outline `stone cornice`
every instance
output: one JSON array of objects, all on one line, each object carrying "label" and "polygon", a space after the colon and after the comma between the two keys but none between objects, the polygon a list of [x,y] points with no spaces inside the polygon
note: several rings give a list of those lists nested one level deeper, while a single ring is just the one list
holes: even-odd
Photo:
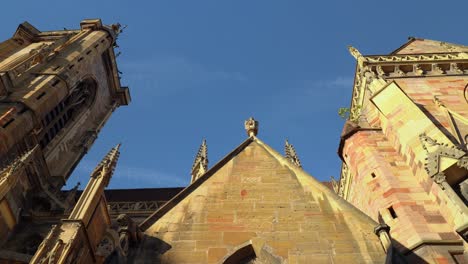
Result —
[{"label": "stone cornice", "polygon": [[356,72],[354,82],[352,100],[350,110],[350,120],[355,121],[359,118],[364,97],[365,90],[368,88],[368,84],[372,82],[376,79],[386,81],[390,79],[433,76],[447,76],[468,75],[468,53],[464,52],[435,53],[429,54],[401,55],[378,55],[364,56],[354,48],[350,47],[349,49],[352,56],[356,58],[357,62]]}]

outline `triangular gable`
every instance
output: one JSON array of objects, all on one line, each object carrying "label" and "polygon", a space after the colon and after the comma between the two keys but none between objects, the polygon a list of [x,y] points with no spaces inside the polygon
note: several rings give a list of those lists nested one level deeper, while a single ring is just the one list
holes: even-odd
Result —
[{"label": "triangular gable", "polygon": [[[145,256],[146,259],[159,258],[160,263],[176,263],[190,261],[197,263],[213,262],[218,263],[232,255],[239,246],[261,241],[273,258],[292,260],[300,256],[307,262],[319,259],[329,262],[344,263],[352,251],[353,258],[371,263],[382,263],[386,257],[378,238],[373,232],[378,224],[369,217],[341,198],[332,191],[257,138],[251,137],[243,143],[207,172],[147,219],[140,225],[147,237],[141,248],[150,255]],[[159,250],[160,246],[156,246],[151,243],[165,244],[164,251]]]},{"label": "triangular gable", "polygon": [[394,51],[389,54],[393,55],[414,54],[444,53],[453,52],[464,52],[468,51],[468,46],[461,45],[452,43],[444,42],[433,40],[418,38],[410,37],[408,41],[400,47]]},{"label": "triangular gable", "polygon": [[288,167],[288,169],[293,170],[304,188],[316,189],[313,191],[319,191],[335,202],[340,211],[349,210],[358,215],[365,221],[373,221],[377,226],[377,223],[361,211],[340,197],[332,190],[300,168],[298,168],[292,164],[280,154],[256,137],[250,137],[243,142],[211,168],[207,172],[194,182],[185,188],[141,223],[140,227],[143,231],[147,229],[155,222],[201,185],[232,159],[247,147],[251,143],[255,141],[267,150],[269,154],[270,154],[282,164]]}]

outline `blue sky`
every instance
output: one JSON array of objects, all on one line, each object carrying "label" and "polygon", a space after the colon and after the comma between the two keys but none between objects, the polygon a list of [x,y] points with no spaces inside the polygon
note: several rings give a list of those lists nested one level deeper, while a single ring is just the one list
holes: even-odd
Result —
[{"label": "blue sky", "polygon": [[339,177],[340,161],[336,153],[343,121],[337,114],[339,107],[349,106],[355,63],[345,47],[351,44],[365,54],[386,54],[397,48],[412,36],[464,44],[468,44],[466,32],[466,13],[468,1],[203,1],[63,1],[8,1],[2,4],[2,10],[10,10],[0,15],[0,39],[5,40],[11,36],[20,22],[28,21],[42,31],[78,27],[83,18],[101,18],[106,25],[117,22],[128,26],[118,40],[120,55],[117,60],[122,74],[122,84],[130,86],[133,101],[130,106],[119,108],[102,131],[90,152],[83,160],[67,184],[67,189],[80,180],[83,186],[88,180],[89,173],[107,151],[118,142],[122,142],[121,159],[109,188],[144,188],[188,185],[194,156],[203,138],[207,139],[211,166],[247,138],[242,124],[250,115],[260,121],[259,138],[282,153],[286,137],[295,146],[306,171],[321,180],[327,180],[332,175]]}]

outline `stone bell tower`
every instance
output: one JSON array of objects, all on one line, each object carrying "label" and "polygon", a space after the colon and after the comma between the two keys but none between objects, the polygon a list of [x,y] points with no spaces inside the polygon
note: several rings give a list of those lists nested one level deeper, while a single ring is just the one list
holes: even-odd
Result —
[{"label": "stone bell tower", "polygon": [[20,219],[22,213],[31,214],[38,210],[70,210],[70,205],[66,197],[61,197],[59,190],[63,186],[77,164],[92,145],[101,129],[116,108],[130,103],[129,88],[121,86],[114,52],[116,40],[121,30],[119,25],[104,26],[99,19],[88,19],[81,21],[79,30],[46,31],[42,32],[26,22],[22,23],[10,39],[0,43],[0,237],[8,235]]}]

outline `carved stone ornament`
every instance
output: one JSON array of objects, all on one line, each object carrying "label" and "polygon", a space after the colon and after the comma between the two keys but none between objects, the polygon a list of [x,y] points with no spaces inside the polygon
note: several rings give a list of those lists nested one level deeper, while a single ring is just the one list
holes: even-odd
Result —
[{"label": "carved stone ornament", "polygon": [[258,132],[259,122],[257,121],[252,117],[249,118],[249,119],[245,121],[244,126],[247,133],[249,137],[256,136]]},{"label": "carved stone ornament", "polygon": [[464,168],[464,169],[468,170],[468,156],[463,156],[465,157],[460,158],[457,163],[457,164],[460,168]]},{"label": "carved stone ornament", "polygon": [[26,165],[31,159],[32,156],[33,158],[33,153],[37,150],[37,146],[35,147],[16,158],[13,162],[6,166],[2,169],[0,169],[0,184],[6,181],[14,180],[13,179],[13,177],[17,171],[18,171]]},{"label": "carved stone ornament", "polygon": [[[133,243],[139,243],[142,239],[143,236],[141,231],[138,225],[126,214],[120,214],[117,218],[118,226],[119,224],[118,231],[121,241],[125,241]],[[122,250],[126,246],[121,244]],[[125,235],[126,239],[122,239]]]},{"label": "carved stone ornament", "polygon": [[344,190],[348,179],[347,178],[349,174],[349,170],[347,165],[344,162],[342,165],[341,174],[339,182],[339,187],[338,192],[337,192],[339,196],[344,198]]},{"label": "carved stone ornament", "polygon": [[466,155],[465,151],[455,146],[449,146],[446,144],[442,144],[422,133],[419,137],[421,143],[424,150],[428,153],[426,158],[425,169],[429,176],[432,177],[441,171],[439,166],[441,157],[446,157],[454,159],[459,159]]},{"label": "carved stone ornament", "polygon": [[[120,153],[119,149],[121,145],[122,144],[118,144],[112,149],[111,149],[103,159],[96,167],[91,174],[91,177],[99,177],[103,176],[106,177],[106,187],[112,175],[117,164],[118,159],[120,155]],[[101,174],[105,171],[105,175]]]},{"label": "carved stone ornament", "polygon": [[299,158],[297,154],[293,145],[288,142],[288,140],[286,140],[285,143],[285,158],[287,159],[293,164],[300,168],[302,168],[302,166]]},{"label": "carved stone ornament", "polygon": [[357,49],[352,46],[348,46],[348,50],[353,57],[357,60],[360,58],[363,58],[363,56]]},{"label": "carved stone ornament", "polygon": [[435,183],[437,183],[441,188],[442,189],[444,190],[445,188],[443,185],[444,182],[446,182],[446,175],[442,172],[440,172],[438,173],[432,177]]},{"label": "carved stone ornament", "polygon": [[331,177],[331,181],[334,192],[337,193],[339,192],[339,181],[337,181],[332,175]]},{"label": "carved stone ornament", "polygon": [[96,255],[102,256],[104,260],[105,259],[111,255],[114,251],[117,251],[119,255],[122,255],[122,250],[120,247],[120,240],[118,234],[115,230],[109,229],[108,229],[104,235],[102,239],[98,245],[96,251]]},{"label": "carved stone ornament", "polygon": [[[468,54],[465,52],[454,52],[427,54],[411,55],[400,54],[386,55],[364,56],[356,49],[350,46],[348,49],[351,55],[358,61],[353,88],[352,102],[350,109],[350,120],[355,121],[358,119],[361,111],[359,108],[362,104],[367,85],[370,81],[369,72],[382,79],[391,78],[406,78],[412,76],[434,76],[457,75],[462,75],[468,73],[468,69],[464,70],[464,65],[468,64]],[[465,92],[465,98],[468,103],[468,92]],[[365,78],[366,82],[362,83]]]},{"label": "carved stone ornament", "polygon": [[193,163],[191,172],[192,176],[193,177],[197,178],[208,170],[208,161],[207,144],[205,139],[204,139],[201,144],[198,151]]}]

